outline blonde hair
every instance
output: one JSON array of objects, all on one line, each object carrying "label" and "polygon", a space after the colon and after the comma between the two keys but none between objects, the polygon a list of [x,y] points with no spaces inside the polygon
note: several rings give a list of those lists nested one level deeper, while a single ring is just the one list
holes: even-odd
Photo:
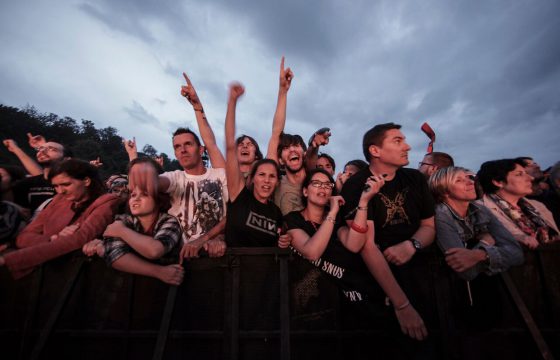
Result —
[{"label": "blonde hair", "polygon": [[433,195],[436,202],[440,203],[444,201],[444,196],[448,194],[450,185],[455,181],[455,179],[460,172],[471,173],[471,171],[467,169],[462,167],[458,167],[450,166],[451,167],[440,168],[429,177],[428,182],[429,187]]}]

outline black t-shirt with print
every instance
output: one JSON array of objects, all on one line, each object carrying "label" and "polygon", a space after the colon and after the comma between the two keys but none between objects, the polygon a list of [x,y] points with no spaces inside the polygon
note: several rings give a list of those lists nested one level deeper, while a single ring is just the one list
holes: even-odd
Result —
[{"label": "black t-shirt with print", "polygon": [[[338,239],[337,232],[341,225],[337,223],[329,240],[327,247],[319,259],[311,263],[324,273],[334,280],[341,289],[343,293],[350,302],[356,302],[365,301],[373,298],[380,299],[384,298],[383,292],[369,272],[362,260],[361,255],[348,251]],[[310,236],[314,235],[320,225],[305,220],[300,211],[295,211],[286,215],[284,219],[289,230],[294,229],[301,229]],[[300,256],[302,255],[294,249],[294,252]]]},{"label": "black t-shirt with print", "polygon": [[[435,216],[434,202],[424,177],[418,170],[402,168],[396,171],[394,178],[386,183],[370,201],[368,205],[368,220],[373,220],[375,229],[375,242],[382,252],[389,247],[410,239],[418,229],[422,220]],[[392,273],[402,289],[426,323],[433,323],[434,319],[428,316],[435,314],[433,307],[433,276],[430,264],[434,261],[436,247],[430,246],[417,253],[405,264],[399,266],[389,263]],[[343,218],[353,219],[353,210],[357,207],[366,179],[372,175],[368,167],[357,173],[344,184],[342,194],[345,200],[345,204],[341,210]]]},{"label": "black t-shirt with print", "polygon": [[248,188],[244,188],[233,202],[229,201],[227,205],[227,217],[225,234],[228,246],[235,247],[258,247],[277,246],[278,236],[278,229],[282,224],[282,215],[280,210],[271,200],[266,204],[259,202]]},{"label": "black t-shirt with print", "polygon": [[[390,181],[386,181],[380,192],[371,199],[368,205],[368,220],[373,220],[375,228],[375,241],[382,251],[388,247],[399,243],[412,237],[419,227],[421,220],[434,216],[434,202],[424,177],[418,170],[402,168],[396,171],[395,177]],[[345,204],[341,210],[343,218],[353,219],[354,211],[357,206],[367,178],[373,174],[368,167],[353,175],[344,185],[341,194],[345,200]]]}]

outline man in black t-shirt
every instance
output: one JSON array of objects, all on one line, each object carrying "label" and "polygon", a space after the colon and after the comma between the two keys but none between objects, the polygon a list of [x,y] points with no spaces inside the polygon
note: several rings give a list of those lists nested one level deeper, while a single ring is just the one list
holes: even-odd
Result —
[{"label": "man in black t-shirt", "polygon": [[[422,287],[425,282],[418,276],[424,272],[417,269],[427,269],[427,264],[419,263],[414,254],[432,243],[435,237],[434,214],[434,203],[423,175],[416,170],[401,168],[409,164],[408,155],[410,147],[406,142],[399,125],[388,123],[378,125],[367,131],[363,140],[363,148],[364,154],[369,163],[369,167],[358,172],[344,184],[341,194],[345,200],[345,205],[342,210],[342,216],[346,219],[352,219],[354,211],[368,211],[368,239],[361,251],[361,256],[369,270],[379,283],[391,301],[403,332],[418,340],[425,338],[427,331],[423,321],[410,302],[421,309],[425,307]],[[356,206],[367,177],[373,177],[377,185],[369,191],[377,192],[366,208]]]},{"label": "man in black t-shirt", "polygon": [[51,198],[55,195],[55,190],[47,179],[51,167],[57,162],[67,158],[71,157],[71,153],[61,144],[54,142],[45,142],[44,140],[34,149],[37,151],[36,158],[37,162],[42,168],[42,174],[23,179],[14,184],[13,188],[14,198],[14,202],[25,208],[29,209],[33,212],[45,201]]}]

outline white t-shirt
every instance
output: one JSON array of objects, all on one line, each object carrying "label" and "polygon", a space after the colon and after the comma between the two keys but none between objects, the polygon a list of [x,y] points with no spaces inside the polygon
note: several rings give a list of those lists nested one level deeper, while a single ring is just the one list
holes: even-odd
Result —
[{"label": "white t-shirt", "polygon": [[220,220],[226,216],[226,206],[228,199],[227,184],[225,172],[224,168],[207,168],[205,173],[201,175],[190,175],[182,170],[167,172],[161,175],[169,179],[170,183],[169,187],[166,192],[171,196],[171,207],[168,212],[179,220],[183,230],[183,244],[190,241],[193,241],[217,225]]}]

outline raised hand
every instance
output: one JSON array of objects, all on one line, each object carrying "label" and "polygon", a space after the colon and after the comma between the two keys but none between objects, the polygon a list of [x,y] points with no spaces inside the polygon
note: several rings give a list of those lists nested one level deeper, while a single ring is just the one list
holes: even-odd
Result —
[{"label": "raised hand", "polygon": [[28,141],[30,147],[35,148],[36,148],[46,143],[46,139],[41,135],[37,135],[33,136],[31,133],[27,133]]},{"label": "raised hand", "polygon": [[13,153],[14,152],[18,150],[19,148],[18,144],[13,140],[11,139],[7,139],[2,141],[7,150]]},{"label": "raised hand", "polygon": [[91,160],[90,159],[90,164],[98,168],[104,165],[103,164],[102,161],[101,163],[100,157],[97,157],[97,159]]},{"label": "raised hand", "polygon": [[126,152],[130,154],[132,152],[137,153],[137,147],[135,138],[134,136],[132,140],[122,139],[122,142],[125,148]]},{"label": "raised hand", "polygon": [[363,191],[361,195],[361,198],[368,199],[368,200],[378,193],[385,183],[384,176],[373,175],[369,177],[368,177]]},{"label": "raised hand", "polygon": [[329,143],[329,139],[332,134],[331,133],[329,128],[322,128],[318,130],[312,135],[312,136],[309,142],[309,146],[313,147],[317,147],[326,145]]},{"label": "raised hand", "polygon": [[289,67],[285,69],[284,64],[285,60],[284,55],[281,60],[280,73],[280,90],[287,92],[291,86],[291,82],[294,76],[293,72],[292,71]]},{"label": "raised hand", "polygon": [[163,168],[164,166],[164,160],[163,156],[155,156],[153,159]]},{"label": "raised hand", "polygon": [[196,91],[187,75],[183,71],[183,75],[186,81],[187,85],[185,86],[186,85],[181,86],[181,95],[186,98],[193,107],[195,111],[200,111],[203,109],[199,98]]},{"label": "raised hand", "polygon": [[329,213],[332,213],[337,214],[340,208],[340,206],[344,205],[345,202],[342,196],[336,195],[335,196],[331,196],[329,200],[330,204],[330,209]]},{"label": "raised hand", "polygon": [[234,82],[230,84],[229,95],[229,99],[236,102],[239,98],[240,97],[244,94],[245,90],[244,86],[240,83],[238,82]]}]

